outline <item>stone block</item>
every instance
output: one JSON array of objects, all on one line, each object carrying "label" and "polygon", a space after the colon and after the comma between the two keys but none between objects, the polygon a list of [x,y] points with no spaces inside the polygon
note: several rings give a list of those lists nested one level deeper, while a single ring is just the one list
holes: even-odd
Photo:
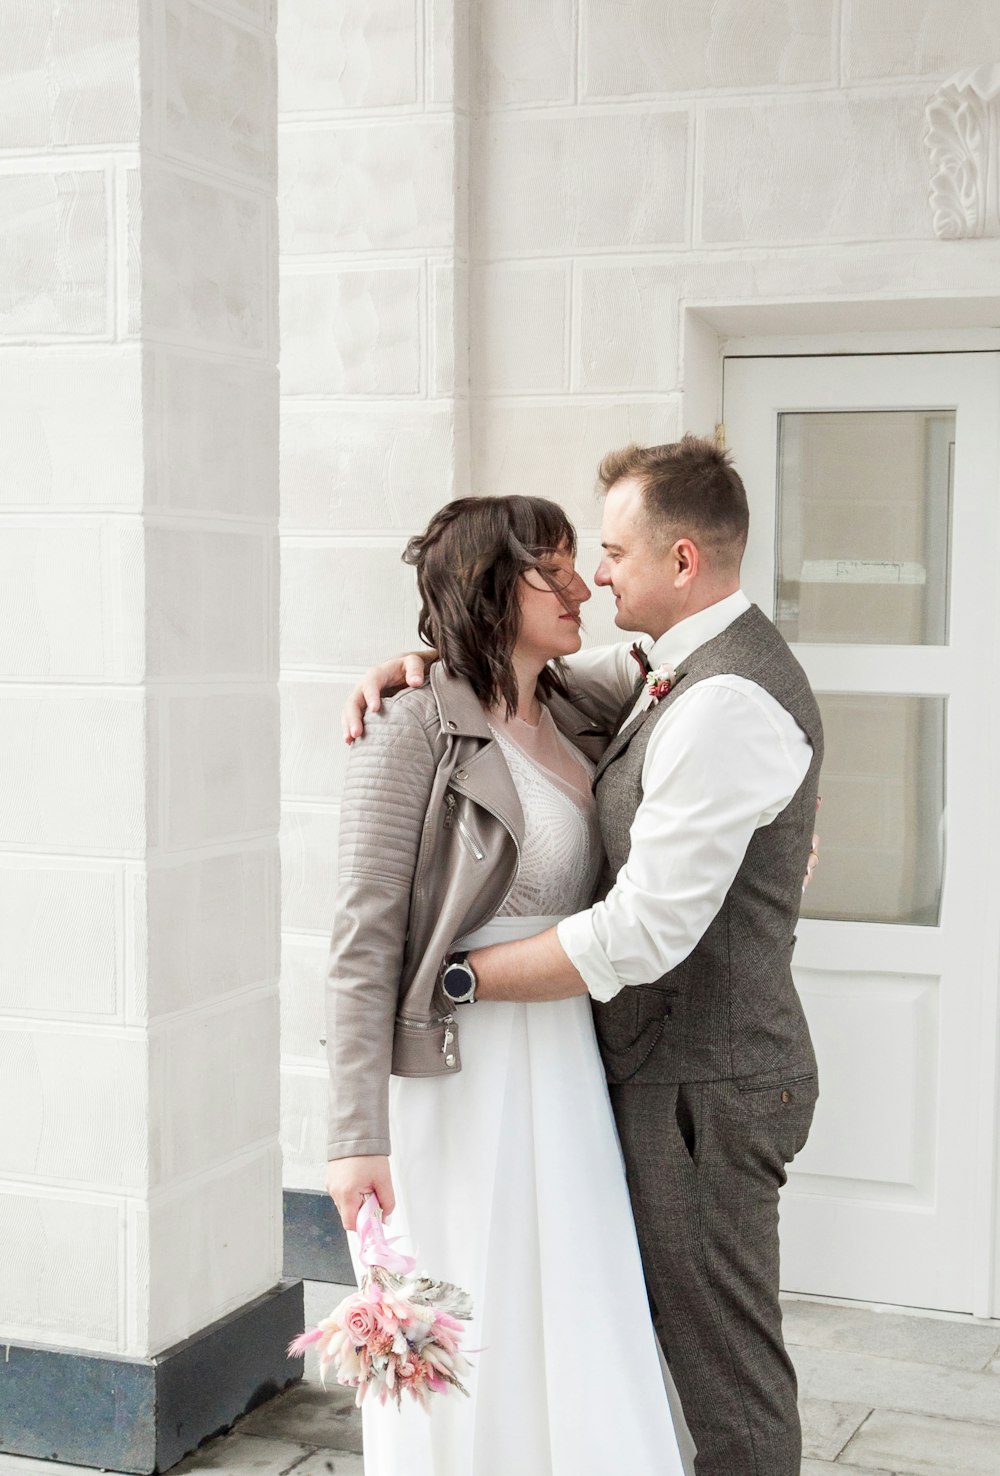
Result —
[{"label": "stone block", "polygon": [[879,1470],[890,1470],[904,1476],[981,1476],[995,1476],[1000,1462],[1000,1431],[996,1423],[981,1423],[952,1418],[934,1418],[923,1414],[876,1409],[845,1450],[845,1464],[851,1469],[861,1463]]},{"label": "stone block", "polygon": [[326,1070],[318,1071],[312,1066],[305,1068],[290,1063],[283,1066],[281,1074],[281,1137],[284,1184],[286,1188],[321,1191],[324,1187],[327,1159],[328,1078]]},{"label": "stone block", "polygon": [[278,1134],[278,1002],[276,989],[229,1001],[218,1008],[157,1023],[149,1036],[149,1081],[150,1183],[154,1187],[226,1164],[250,1148]]},{"label": "stone block", "polygon": [[281,136],[279,209],[282,252],[287,256],[343,252],[450,249],[454,239],[454,130],[451,118],[430,116],[403,122],[371,120],[362,127],[356,124],[287,128]]},{"label": "stone block", "polygon": [[269,366],[246,365],[199,358],[159,348],[143,356],[147,413],[156,432],[148,440],[146,505],[181,511],[271,520],[276,515],[278,423],[275,370]]},{"label": "stone block", "polygon": [[472,8],[472,57],[476,98],[483,108],[515,104],[573,101],[576,46],[576,7],[573,0],[482,0]]},{"label": "stone block", "polygon": [[578,265],[579,310],[580,318],[577,373],[580,387],[587,390],[675,390],[680,380],[678,336],[679,310],[676,273],[670,266],[646,265],[640,261],[627,265]]},{"label": "stone block", "polygon": [[163,341],[263,352],[267,346],[272,312],[270,282],[270,206],[265,198],[192,176],[166,163],[149,161],[143,172],[143,318],[146,331]]},{"label": "stone block", "polygon": [[346,667],[367,667],[378,653],[408,650],[416,639],[417,607],[415,577],[401,562],[401,547],[330,546],[285,542],[282,553],[282,668],[292,671],[296,668],[336,670]]},{"label": "stone block", "polygon": [[455,5],[455,0],[424,0],[424,23],[429,35],[425,89],[426,100],[431,106],[467,108],[469,101],[469,13],[467,7]]},{"label": "stone block", "polygon": [[175,680],[208,678],[267,679],[271,660],[272,594],[276,580],[275,551],[271,535],[257,531],[202,531],[195,529],[149,528],[146,534],[147,640],[147,671],[152,678]]},{"label": "stone block", "polygon": [[[141,241],[142,217],[142,178],[137,168],[124,168],[124,204],[118,224],[118,248],[125,261],[124,301],[118,301],[118,337],[138,338],[143,320],[143,265]],[[120,279],[118,292],[121,298],[123,288]]]},{"label": "stone block", "polygon": [[302,799],[336,802],[339,798],[349,750],[341,737],[340,711],[354,683],[323,680],[289,680],[281,685],[281,714],[282,794],[286,800]]},{"label": "stone block", "polygon": [[696,0],[581,0],[584,10],[583,96],[615,98],[637,94],[663,95],[714,88],[775,88],[792,84],[837,82],[837,5],[834,0],[792,0],[777,8],[765,0],[726,0],[707,6]]},{"label": "stone block", "polygon": [[278,6],[279,97],[282,114],[415,105],[419,98],[422,79],[419,59],[417,0],[350,0],[332,7],[327,0],[298,0]]},{"label": "stone block", "polygon": [[143,671],[143,583],[142,532],[137,523],[58,520],[7,519],[0,542],[0,666],[8,678],[138,681]]},{"label": "stone block", "polygon": [[703,170],[706,182],[700,222],[701,239],[707,243],[765,243],[851,239],[932,237],[931,218],[927,198],[927,169],[922,146],[924,97],[847,94],[708,108],[704,117]]},{"label": "stone block", "polygon": [[0,846],[51,852],[141,854],[145,847],[144,714],[142,697],[139,693],[37,692],[7,692],[0,700],[0,717],[9,781],[0,787]]},{"label": "stone block", "polygon": [[978,0],[927,0],[916,7],[907,0],[844,0],[844,69],[846,81],[907,76],[928,76],[941,79],[951,72],[997,55],[997,19],[992,7]]},{"label": "stone block", "polygon": [[471,382],[475,395],[557,392],[568,389],[569,268],[565,263],[548,265],[483,267],[475,272],[472,283],[471,318]]},{"label": "stone block", "polygon": [[161,147],[168,156],[181,157],[205,167],[241,173],[263,183],[274,178],[276,136],[274,58],[273,40],[186,0],[167,0],[164,16],[161,105]]},{"label": "stone block", "polygon": [[0,149],[40,149],[139,141],[139,20],[136,0],[109,6],[106,0],[76,0],[70,5],[25,6],[22,0],[5,0],[0,7],[0,28],[4,36],[3,85],[0,89]]},{"label": "stone block", "polygon": [[871,1412],[869,1405],[834,1403],[822,1400],[804,1399],[799,1404],[803,1441],[803,1454],[807,1457],[833,1462],[858,1428]]},{"label": "stone block", "polygon": [[107,190],[104,172],[97,169],[35,174],[11,174],[0,178],[0,335],[15,337],[38,335],[104,335],[108,327],[107,267],[108,259]]},{"label": "stone block", "polygon": [[[602,508],[594,490],[598,464],[607,452],[633,441],[646,446],[675,439],[678,432],[678,406],[672,399],[656,403],[622,401],[617,402],[534,405],[506,405],[477,400],[473,407],[474,483],[476,495],[494,495],[521,492],[560,500],[580,529],[598,529]],[[388,645],[385,650],[405,649]]]},{"label": "stone block", "polygon": [[33,350],[22,347],[0,350],[0,395],[5,409],[0,434],[0,505],[9,510],[39,507],[136,510],[142,505],[143,476],[140,362],[135,352],[115,349]]},{"label": "stone block", "polygon": [[[464,399],[468,396],[470,385],[470,271],[465,265],[432,264],[429,269],[431,340],[430,345],[431,367],[430,373],[431,395]],[[464,406],[455,406],[456,421],[465,415]]]},{"label": "stone block", "polygon": [[[281,1049],[283,1057],[307,1058],[321,1064],[325,1061],[325,984],[329,949],[326,937],[314,939],[286,936],[282,946],[281,1006]],[[329,929],[333,921],[331,908]]]},{"label": "stone block", "polygon": [[229,854],[209,856],[170,865],[155,864],[148,869],[148,996],[150,1017],[194,1007],[235,992],[274,982],[278,974],[277,903],[280,886],[277,845],[273,841],[259,846],[245,846]]},{"label": "stone block", "polygon": [[0,1145],[0,1174],[28,1182],[37,1179],[114,1192],[139,1194],[145,1187],[147,1152],[145,1109],[145,1048],[142,1040],[90,1033],[78,1026],[60,1029],[29,1030],[0,1027],[0,1118],[6,1126]]},{"label": "stone block", "polygon": [[424,526],[431,514],[453,495],[453,440],[454,412],[451,406],[405,405],[386,407],[362,405],[333,409],[289,403],[281,425],[281,508],[283,525],[290,530],[342,531],[357,530],[397,530],[411,533]]},{"label": "stone block", "polygon": [[98,1201],[46,1191],[35,1194],[6,1185],[0,1195],[0,1245],[0,1339],[7,1341],[21,1338],[37,1343],[68,1343],[81,1347],[114,1350],[119,1342],[120,1263],[119,1248],[122,1211],[118,1202],[104,1198]]},{"label": "stone block", "polygon": [[941,1317],[917,1316],[789,1298],[782,1299],[785,1343],[869,1354],[880,1357],[977,1371],[984,1369],[1000,1347],[1000,1330],[997,1326]]},{"label": "stone block", "polygon": [[498,115],[479,120],[473,138],[471,179],[473,241],[477,257],[569,252],[578,249],[680,245],[687,237],[686,189],[688,116],[686,110],[657,108],[641,113],[570,114],[550,117]]},{"label": "stone block", "polygon": [[150,1201],[149,1220],[150,1270],[149,1354],[161,1352],[276,1286],[280,1276],[281,1250],[281,1167],[278,1146],[268,1146],[200,1179],[161,1191]]},{"label": "stone block", "polygon": [[421,392],[424,325],[424,273],[418,266],[405,266],[337,271],[286,272],[281,287],[282,356],[281,377],[283,394],[415,396]]},{"label": "stone block", "polygon": [[151,719],[157,723],[164,809],[161,822],[164,847],[175,849],[276,832],[278,819],[278,705],[275,691],[267,689],[254,692],[195,692],[159,696],[151,701]]},{"label": "stone block", "polygon": [[43,864],[12,858],[0,862],[0,1013],[43,1018],[106,1018],[116,1016],[119,1007],[121,934],[117,914],[117,902],[122,882],[120,871],[105,863],[87,867],[53,863]]},{"label": "stone block", "polygon": [[283,808],[281,829],[282,923],[284,928],[317,932],[322,937],[328,938],[332,928],[338,869],[338,812],[334,809],[315,810],[286,804]]}]

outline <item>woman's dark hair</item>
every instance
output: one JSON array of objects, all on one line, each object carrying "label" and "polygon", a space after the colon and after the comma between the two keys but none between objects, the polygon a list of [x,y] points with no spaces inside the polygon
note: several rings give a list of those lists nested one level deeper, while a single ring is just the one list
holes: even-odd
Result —
[{"label": "woman's dark hair", "polygon": [[[503,702],[509,716],[516,712],[518,692],[511,658],[520,632],[521,614],[517,583],[526,570],[536,569],[558,595],[558,588],[544,568],[545,556],[564,549],[576,555],[576,532],[561,508],[549,500],[528,496],[466,497],[448,503],[433,516],[425,531],[409,540],[402,559],[416,568],[421,603],[419,637],[437,649],[447,672],[467,678],[480,701],[491,708]],[[550,664],[539,674],[540,692],[569,695],[561,677]]]}]

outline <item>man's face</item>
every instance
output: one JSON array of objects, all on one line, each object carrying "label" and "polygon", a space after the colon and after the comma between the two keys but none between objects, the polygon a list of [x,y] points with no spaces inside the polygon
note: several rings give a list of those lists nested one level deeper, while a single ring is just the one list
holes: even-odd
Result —
[{"label": "man's face", "polygon": [[615,624],[623,630],[644,632],[657,639],[682,616],[682,599],[675,587],[676,563],[670,546],[661,551],[643,516],[641,487],[634,478],[624,478],[612,486],[606,495],[601,530],[603,556],[595,575],[595,583],[612,589],[616,605]]}]

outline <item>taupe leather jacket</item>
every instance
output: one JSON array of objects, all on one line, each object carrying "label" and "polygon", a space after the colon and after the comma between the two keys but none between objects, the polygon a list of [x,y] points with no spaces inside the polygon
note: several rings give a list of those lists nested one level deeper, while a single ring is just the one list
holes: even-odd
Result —
[{"label": "taupe leather jacket", "polygon": [[[336,913],[327,983],[327,1043],[331,1088],[328,1158],[389,1153],[388,1086],[390,1072],[406,1076],[448,1074],[461,1069],[459,1011],[447,1007],[438,985],[441,966],[454,941],[494,917],[514,882],[524,830],[523,815],[510,774],[471,685],[435,664],[424,688],[399,693],[366,719],[366,736],[351,748],[342,802]],[[594,762],[607,744],[607,728],[585,711],[554,695],[546,703],[559,728]]]}]

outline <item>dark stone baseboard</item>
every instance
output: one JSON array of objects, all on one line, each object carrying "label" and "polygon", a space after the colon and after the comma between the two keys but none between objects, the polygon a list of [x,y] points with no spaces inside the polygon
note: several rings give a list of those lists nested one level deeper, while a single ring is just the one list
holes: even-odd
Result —
[{"label": "dark stone baseboard", "polygon": [[273,1290],[156,1357],[143,1360],[10,1343],[0,1364],[0,1451],[146,1476],[167,1470],[207,1438],[228,1428],[236,1419],[302,1377],[303,1361],[287,1359],[287,1344],[304,1328],[302,1281],[283,1281]]},{"label": "dark stone baseboard", "polygon": [[355,1276],[344,1232],[337,1212],[329,1196],[324,1192],[285,1189],[283,1197],[284,1233],[284,1272],[285,1276],[353,1285]]}]

